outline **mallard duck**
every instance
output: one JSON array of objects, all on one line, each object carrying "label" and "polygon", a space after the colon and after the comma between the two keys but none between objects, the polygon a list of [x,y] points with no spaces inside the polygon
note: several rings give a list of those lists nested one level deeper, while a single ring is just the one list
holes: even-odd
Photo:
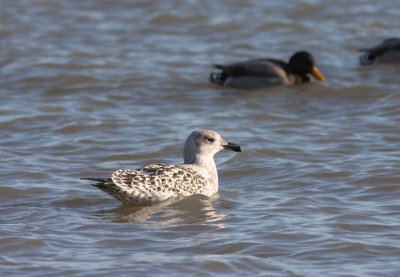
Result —
[{"label": "mallard duck", "polygon": [[393,63],[400,62],[400,38],[391,38],[385,40],[379,45],[372,48],[360,49],[361,52],[365,52],[360,58],[360,64],[364,66],[365,65],[369,65],[383,63]]},{"label": "mallard duck", "polygon": [[226,65],[214,65],[214,67],[222,71],[210,73],[210,82],[229,87],[251,89],[281,85],[291,85],[311,82],[311,75],[320,81],[324,81],[325,77],[323,76],[315,65],[315,60],[312,54],[306,51],[300,51],[293,54],[290,58],[288,63],[280,60],[267,58],[250,60]]},{"label": "mallard duck", "polygon": [[113,173],[111,178],[83,178],[81,179],[95,181],[94,186],[108,193],[122,202],[128,204],[148,204],[160,202],[170,198],[182,196],[185,197],[194,194],[202,194],[208,196],[215,194],[218,190],[218,175],[215,163],[213,158],[216,153],[228,149],[238,153],[242,151],[239,145],[229,142],[224,139],[217,133],[211,130],[202,130],[198,131],[194,131],[190,134],[185,143],[183,152],[184,158],[184,164],[175,165],[157,164],[153,164],[137,169],[124,169],[118,170]]}]

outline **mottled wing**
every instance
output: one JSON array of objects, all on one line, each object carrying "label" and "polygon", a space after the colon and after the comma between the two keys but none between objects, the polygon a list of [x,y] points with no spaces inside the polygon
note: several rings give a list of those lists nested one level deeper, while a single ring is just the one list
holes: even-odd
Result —
[{"label": "mottled wing", "polygon": [[187,196],[193,194],[202,193],[207,189],[208,181],[198,173],[192,169],[175,165],[153,164],[138,170],[118,170],[113,173],[112,180],[116,188],[118,196],[113,195],[120,200],[124,202],[140,204],[159,202],[172,197],[183,196]]}]

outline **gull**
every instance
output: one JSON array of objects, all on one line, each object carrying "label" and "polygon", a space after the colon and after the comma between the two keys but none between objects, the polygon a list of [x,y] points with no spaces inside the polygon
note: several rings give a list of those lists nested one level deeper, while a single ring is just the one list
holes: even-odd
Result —
[{"label": "gull", "polygon": [[229,142],[224,139],[217,133],[211,130],[198,130],[191,133],[185,142],[183,151],[184,163],[176,165],[169,165],[160,163],[148,165],[138,169],[121,169],[114,172],[110,178],[82,178],[82,179],[98,182],[92,185],[108,193],[125,204],[143,205],[161,202],[171,198],[180,197],[185,197],[195,194],[202,194],[208,196],[214,195],[218,190],[218,175],[216,165],[213,157],[217,153],[223,150],[229,149],[235,152],[242,152],[241,147],[234,143]]}]

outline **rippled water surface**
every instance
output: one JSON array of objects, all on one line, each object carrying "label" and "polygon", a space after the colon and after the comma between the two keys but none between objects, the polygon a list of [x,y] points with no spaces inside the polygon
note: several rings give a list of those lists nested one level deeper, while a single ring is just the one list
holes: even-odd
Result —
[{"label": "rippled water surface", "polygon": [[[400,6],[394,1],[203,1],[137,1],[3,0],[0,4],[0,209],[0,274],[4,276],[166,276],[399,276],[400,268],[400,96],[399,65],[359,68],[357,49],[375,45],[385,38],[400,35]],[[116,200],[79,179],[83,177],[107,177],[118,168],[133,168],[153,162],[180,163],[183,143],[190,131],[200,128],[211,128],[244,148],[242,153],[221,153],[216,157],[220,178],[220,191],[215,197],[193,196],[177,202],[171,201],[144,208],[123,206]],[[303,48],[315,54],[319,68],[327,78],[328,82],[250,91],[224,89],[207,83],[211,64],[265,56],[286,59],[294,52]]]}]

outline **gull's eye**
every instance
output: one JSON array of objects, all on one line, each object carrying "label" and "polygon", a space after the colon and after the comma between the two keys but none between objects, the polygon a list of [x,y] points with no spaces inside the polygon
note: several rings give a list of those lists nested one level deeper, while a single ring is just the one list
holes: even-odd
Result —
[{"label": "gull's eye", "polygon": [[216,140],[215,139],[210,137],[206,137],[206,140],[211,143],[212,143]]}]

